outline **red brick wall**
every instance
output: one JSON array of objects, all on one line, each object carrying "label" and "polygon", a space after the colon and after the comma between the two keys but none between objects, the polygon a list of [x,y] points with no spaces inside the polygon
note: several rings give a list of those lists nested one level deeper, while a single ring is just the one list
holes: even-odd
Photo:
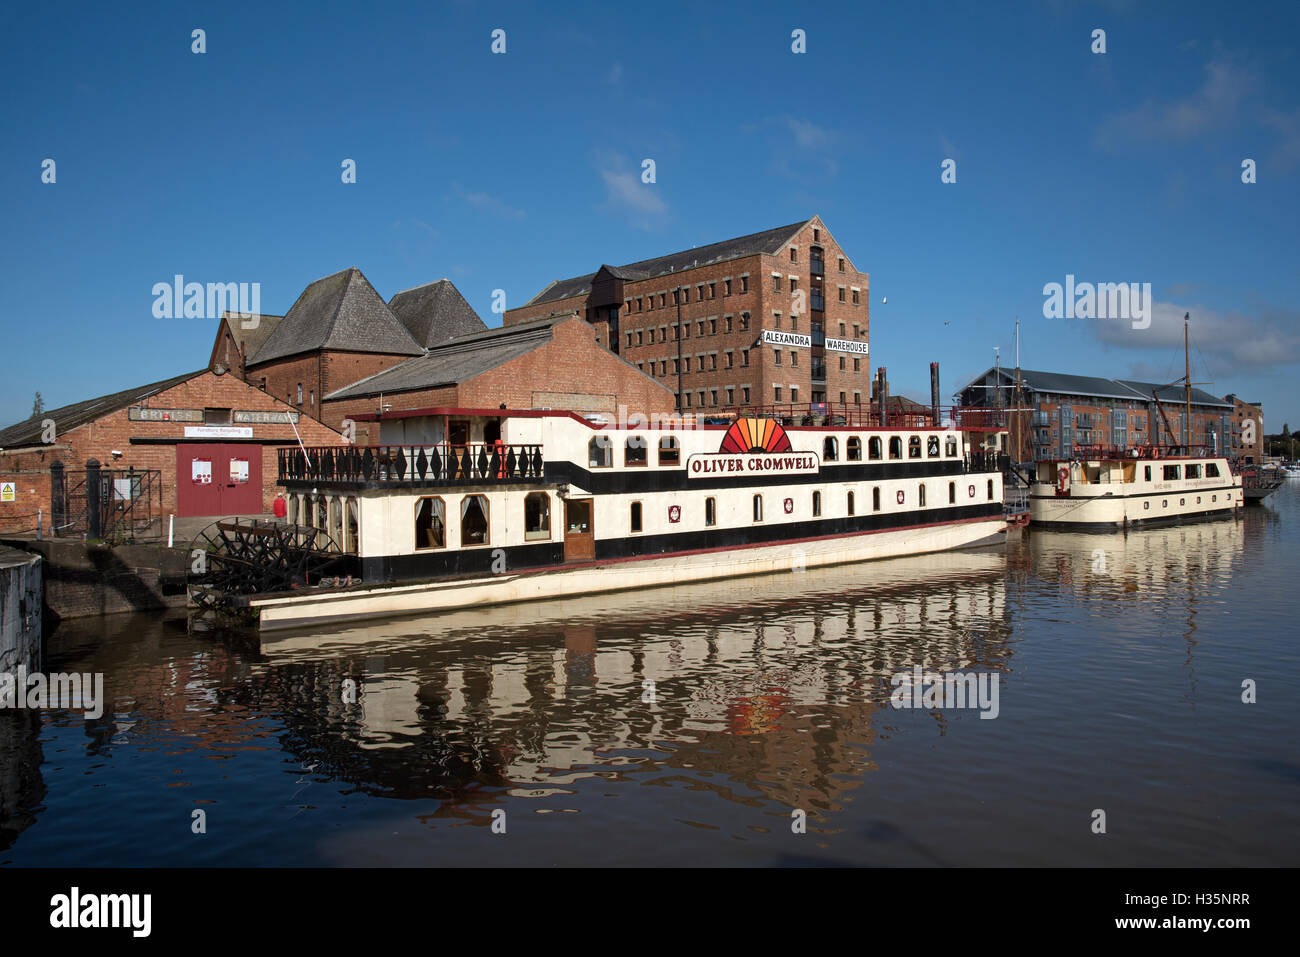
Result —
[{"label": "red brick wall", "polygon": [[[775,366],[773,345],[757,345],[763,329],[776,329],[774,311],[782,312],[781,331],[789,332],[792,298],[787,277],[797,275],[805,303],[795,332],[809,334],[811,288],[808,249],[815,244],[823,249],[826,336],[853,339],[855,322],[859,328],[858,340],[869,341],[869,274],[858,271],[818,217],[813,219],[789,241],[798,246],[797,262],[790,262],[788,247],[773,256],[757,255],[683,270],[674,274],[624,283],[617,352],[675,392],[679,380],[673,366],[679,350],[672,328],[678,316],[671,292],[680,284],[691,290],[681,309],[682,320],[691,322],[690,336],[682,338],[681,355],[690,358],[690,371],[682,374],[683,391],[691,395],[690,409],[698,409],[702,389],[706,410],[712,406],[714,389],[719,407],[727,404],[727,386],[737,404],[743,401],[743,387],[749,385],[751,404],[772,404],[775,384],[781,384],[783,401],[790,402],[790,384],[798,385],[800,404],[812,400],[812,350],[796,347],[797,365],[789,366],[791,347],[782,346],[782,366]],[[855,390],[865,405],[869,403],[872,374],[871,357],[826,350],[826,400],[837,404],[843,391],[846,403],[853,404]],[[586,295],[506,312],[506,325],[570,309],[586,317]],[[775,292],[770,275],[775,271],[782,275],[781,291]],[[749,329],[740,331],[740,313],[750,312]],[[748,272],[748,290],[741,293],[741,276]],[[660,326],[668,326],[668,341],[660,340]],[[734,366],[726,367],[726,350],[732,350]],[[838,286],[845,286],[845,302],[838,302]],[[711,334],[708,319],[717,318],[717,332]],[[699,320],[706,320],[704,338],[699,337]],[[732,315],[732,333],[726,333],[726,316]],[[859,303],[852,302],[853,286],[859,289]],[[743,366],[743,351],[749,351],[750,366]],[[699,300],[699,284],[704,284],[706,299]],[[731,296],[726,294],[725,281],[732,280]],[[845,258],[845,272],[839,272],[839,258]],[[649,343],[649,329],[655,329],[655,343]],[[845,370],[839,370],[839,356],[845,358]],[[607,335],[602,325],[598,332],[603,342]],[[665,293],[663,307],[659,305],[659,293]],[[717,353],[716,370],[710,354]]]},{"label": "red brick wall", "polygon": [[[406,355],[323,351],[302,356],[290,357],[256,365],[248,370],[247,380],[258,388],[264,376],[266,380],[266,391],[307,415],[326,421],[321,410],[323,396],[413,357]],[[302,404],[297,402],[297,388],[302,383]],[[330,421],[330,425],[337,426],[338,421]]]},{"label": "red brick wall", "polygon": [[[138,444],[132,438],[184,438],[184,427],[196,423],[131,421],[126,408],[65,432],[57,432],[54,446],[17,451],[0,457],[0,480],[18,480],[19,502],[0,504],[0,531],[15,532],[34,528],[36,508],[44,508],[46,528],[50,527],[50,463],[57,458],[69,470],[83,469],[88,458],[94,458],[107,468],[159,469],[163,476],[162,510],[166,513],[175,512],[177,444]],[[208,372],[148,399],[152,408],[257,410],[286,411],[286,405],[235,377]],[[293,427],[288,424],[251,425],[254,438],[263,440],[262,510],[269,512],[278,487],[277,446],[297,446]],[[297,427],[305,445],[340,445],[341,435],[303,414]],[[121,458],[113,459],[112,450],[121,451]],[[219,443],[222,439],[195,440]]]},{"label": "red brick wall", "polygon": [[580,317],[586,318],[587,296],[583,295],[543,303],[531,306],[525,306],[512,310],[507,310],[503,315],[503,325],[507,326],[535,319],[545,318],[557,314],[575,312]]},{"label": "red brick wall", "polygon": [[[458,386],[383,395],[384,404],[395,410],[436,407],[497,408],[503,402],[512,409],[533,409],[536,392],[609,395],[615,413],[619,404],[627,405],[629,412],[671,413],[675,402],[670,392],[596,343],[594,327],[577,317],[552,327],[553,341]],[[344,418],[377,411],[378,396],[326,402],[325,420],[340,424]],[[357,444],[376,444],[379,435],[376,423],[356,422]]]}]

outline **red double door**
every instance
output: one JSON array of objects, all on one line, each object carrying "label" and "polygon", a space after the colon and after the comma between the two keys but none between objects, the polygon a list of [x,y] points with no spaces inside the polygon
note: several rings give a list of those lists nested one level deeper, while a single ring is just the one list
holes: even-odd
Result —
[{"label": "red double door", "polygon": [[177,446],[177,516],[218,516],[262,513],[262,446],[254,444],[183,444]]}]

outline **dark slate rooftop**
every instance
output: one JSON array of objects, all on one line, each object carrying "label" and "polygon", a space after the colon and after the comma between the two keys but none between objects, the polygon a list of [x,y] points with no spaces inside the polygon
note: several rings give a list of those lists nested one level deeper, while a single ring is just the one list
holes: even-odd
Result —
[{"label": "dark slate rooftop", "polygon": [[445,278],[397,293],[388,303],[390,309],[417,342],[425,348],[430,348],[457,337],[487,330],[487,326],[450,281]]},{"label": "dark slate rooftop", "polygon": [[[1124,401],[1152,401],[1152,390],[1159,388],[1159,395],[1162,402],[1176,403],[1185,401],[1185,391],[1183,385],[1166,385],[1135,380],[1113,379],[1022,369],[1020,373],[1021,383],[1033,392],[1120,399]],[[1191,397],[1194,404],[1232,408],[1232,404],[1193,386]],[[1000,370],[1005,381],[1015,383],[1015,369],[1004,367]],[[990,368],[969,385],[975,385],[994,373],[996,369]]]},{"label": "dark slate rooftop", "polygon": [[460,337],[432,348],[427,354],[406,361],[351,384],[326,396],[330,400],[433,388],[459,384],[550,342],[553,326],[569,317],[557,317],[528,321]]},{"label": "dark slate rooftop", "polygon": [[154,395],[172,388],[208,371],[206,368],[176,377],[46,411],[41,414],[0,430],[0,448],[16,448],[41,445],[42,420],[53,419],[58,434],[63,434],[77,427],[141,402]]},{"label": "dark slate rooftop", "polygon": [[[1116,380],[1132,389],[1147,400],[1151,399],[1152,391],[1157,389],[1161,402],[1180,403],[1187,401],[1185,387],[1181,385],[1166,385],[1135,380]],[[1194,404],[1218,406],[1230,409],[1234,407],[1231,403],[1193,386],[1191,390],[1191,400]]]},{"label": "dark slate rooftop", "polygon": [[358,268],[352,267],[313,282],[305,289],[256,354],[247,361],[251,365],[322,349],[370,353],[421,355],[423,350],[374,289]]},{"label": "dark slate rooftop", "polygon": [[[621,266],[602,266],[615,277],[630,280],[642,280],[677,272],[689,268],[757,254],[774,254],[794,235],[811,220],[807,219],[800,222]],[[524,305],[535,305],[588,293],[596,273],[587,275],[553,282]]]},{"label": "dark slate rooftop", "polygon": [[241,348],[246,359],[255,355],[284,317],[258,313],[256,326],[249,328],[245,327],[244,322],[252,323],[251,318],[246,320],[240,314],[227,311],[223,316],[234,339]]}]

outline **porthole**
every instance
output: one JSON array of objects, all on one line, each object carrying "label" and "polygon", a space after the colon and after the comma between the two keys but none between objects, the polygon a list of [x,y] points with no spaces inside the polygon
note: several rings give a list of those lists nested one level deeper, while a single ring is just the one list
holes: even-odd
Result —
[{"label": "porthole", "polygon": [[1162,508],[1167,507],[1168,507],[1168,501],[1166,500],[1162,500]]},{"label": "porthole", "polygon": [[898,490],[896,497],[897,503],[901,505],[904,504],[905,498],[905,494],[903,490]]},{"label": "porthole", "polygon": [[1180,506],[1185,506],[1185,498],[1180,498]]},{"label": "porthole", "polygon": [[1144,510],[1149,510],[1150,506],[1150,502],[1148,501],[1144,501],[1143,504]]},{"label": "porthole", "polygon": [[968,496],[972,498],[975,497],[976,491],[975,487],[972,483],[968,488]]}]

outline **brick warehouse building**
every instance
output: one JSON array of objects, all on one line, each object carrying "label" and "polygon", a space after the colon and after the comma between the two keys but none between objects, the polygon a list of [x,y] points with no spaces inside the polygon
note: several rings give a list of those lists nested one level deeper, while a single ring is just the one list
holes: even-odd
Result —
[{"label": "brick warehouse building", "polygon": [[[667,388],[597,343],[587,322],[571,315],[523,322],[455,338],[431,349],[423,356],[409,360],[325,396],[324,415],[329,422],[341,423],[346,417],[354,420],[358,445],[380,442],[373,415],[382,420],[384,412],[450,407],[488,409],[565,409],[614,421],[622,404],[628,413],[669,415],[674,409],[674,396]],[[421,441],[446,441],[446,435],[422,436]],[[452,433],[451,442],[472,440]]]},{"label": "brick warehouse building", "polygon": [[603,265],[593,273],[551,283],[523,306],[505,313],[505,325],[556,316],[579,316],[595,328],[596,340],[677,394],[683,411],[816,403],[863,405],[870,401],[868,274],[858,271],[817,216],[805,221],[622,266]]},{"label": "brick warehouse building", "polygon": [[155,470],[159,473],[158,509],[180,516],[270,512],[278,478],[275,449],[298,444],[294,426],[306,445],[340,445],[341,435],[232,375],[202,370],[52,410],[0,431],[0,481],[15,483],[14,502],[0,502],[0,531],[15,533],[35,529],[37,509],[42,511],[44,529],[49,532],[53,505],[51,465],[58,461],[70,477],[93,459],[105,468]]},{"label": "brick warehouse building", "polygon": [[[1012,453],[1016,461],[1070,456],[1075,448],[1083,446],[1109,446],[1127,448],[1143,445],[1183,445],[1185,440],[1186,399],[1183,387],[1022,369],[1019,373],[1024,406],[1032,411],[1022,413],[1017,424],[1008,416],[1008,444],[1020,443]],[[1232,404],[1194,387],[1191,392],[1191,444],[1229,454],[1232,425]],[[1016,370],[990,368],[963,389],[958,396],[961,406],[1010,409],[1015,406]],[[1155,389],[1175,434],[1171,436],[1152,395]]]},{"label": "brick warehouse building", "polygon": [[[1233,407],[1231,440],[1233,456],[1249,464],[1261,464],[1265,463],[1264,438],[1264,423],[1261,403],[1249,403],[1239,399],[1234,393],[1224,397]],[[1253,441],[1246,441],[1251,438],[1252,427],[1246,424],[1253,421]]]}]

